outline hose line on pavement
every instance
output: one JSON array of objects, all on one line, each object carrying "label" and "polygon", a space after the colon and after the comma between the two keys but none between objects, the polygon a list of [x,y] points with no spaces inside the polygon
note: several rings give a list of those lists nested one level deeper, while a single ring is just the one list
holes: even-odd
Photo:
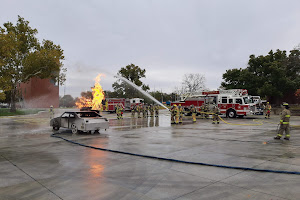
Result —
[{"label": "hose line on pavement", "polygon": [[235,166],[219,165],[206,163],[196,162],[186,161],[174,159],[159,157],[147,155],[138,154],[127,152],[109,149],[97,147],[92,146],[83,144],[78,142],[72,141],[74,140],[69,140],[54,133],[55,134],[51,134],[51,138],[52,137],[58,138],[77,145],[98,150],[116,153],[122,154],[135,156],[147,158],[160,160],[174,162],[181,163],[198,165],[216,167],[225,168],[241,170],[250,171],[265,172],[274,173],[289,174],[293,174],[300,175],[300,172],[294,171],[287,171],[275,170],[261,169],[242,167]]}]

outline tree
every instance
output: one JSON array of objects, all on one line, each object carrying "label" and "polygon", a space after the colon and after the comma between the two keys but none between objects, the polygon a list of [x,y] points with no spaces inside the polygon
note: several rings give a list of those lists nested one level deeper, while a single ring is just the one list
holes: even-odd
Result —
[{"label": "tree", "polygon": [[60,107],[73,107],[75,106],[75,102],[74,98],[70,95],[65,95],[62,97],[60,97],[59,103]]},{"label": "tree", "polygon": [[181,95],[195,93],[201,90],[205,89],[205,76],[201,74],[197,73],[191,73],[187,74],[184,74],[181,84],[181,86],[177,87],[175,87],[174,93]]},{"label": "tree", "polygon": [[[133,64],[131,64],[124,67],[123,67],[119,70],[118,75],[123,77],[127,79],[136,85],[140,87],[145,91],[149,90],[150,89],[148,85],[143,84],[143,82],[139,79],[147,77],[145,75],[146,71],[145,69],[141,69],[140,67]],[[130,98],[139,96],[137,90],[125,82],[120,79],[113,83],[112,88],[113,86],[114,91],[117,95],[117,97],[121,97]]]},{"label": "tree", "polygon": [[0,102],[3,102],[6,98],[6,96],[4,92],[0,91]]},{"label": "tree", "polygon": [[300,86],[300,51],[296,49],[290,51],[290,53],[287,57],[286,51],[277,50],[275,53],[271,50],[266,56],[260,56],[250,55],[250,57],[247,68],[243,69],[233,69],[227,70],[223,75],[224,81],[220,84],[227,89],[235,89],[240,88],[247,89],[250,94],[255,95],[259,95],[265,97],[269,100],[273,100],[276,104],[283,96],[287,96],[294,93]]},{"label": "tree", "polygon": [[24,20],[25,19],[19,16],[16,25],[14,25],[10,22],[4,23],[3,27],[0,26],[0,89],[6,91],[10,91],[11,97],[11,112],[16,112],[16,103],[18,91],[18,84],[29,81],[33,77],[46,78],[50,78],[58,82],[62,85],[65,80],[65,74],[66,70],[61,62],[64,58],[63,51],[59,45],[55,45],[51,40],[43,40],[41,44],[35,36],[38,32],[37,29],[34,29],[29,26],[29,22]]}]

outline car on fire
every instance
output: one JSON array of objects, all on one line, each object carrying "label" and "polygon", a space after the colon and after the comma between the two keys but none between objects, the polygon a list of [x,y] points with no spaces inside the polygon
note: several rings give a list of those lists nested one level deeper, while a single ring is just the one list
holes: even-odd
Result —
[{"label": "car on fire", "polygon": [[109,128],[109,122],[107,118],[102,117],[99,113],[92,111],[77,111],[71,112],[67,111],[69,112],[65,112],[59,117],[54,118],[50,120],[50,126],[52,126],[54,131],[55,130],[59,130],[60,128],[64,128],[71,129],[73,134],[75,134],[79,132],[79,131],[92,133],[92,130],[94,133],[98,133],[100,129],[105,129],[105,130]]}]

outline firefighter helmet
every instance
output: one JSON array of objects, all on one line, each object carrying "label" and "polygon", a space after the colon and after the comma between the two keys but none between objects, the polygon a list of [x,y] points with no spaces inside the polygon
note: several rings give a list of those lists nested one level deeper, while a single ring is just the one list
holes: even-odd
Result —
[{"label": "firefighter helmet", "polygon": [[283,103],[283,106],[288,106],[288,103]]},{"label": "firefighter helmet", "polygon": [[177,106],[175,103],[174,106]]}]

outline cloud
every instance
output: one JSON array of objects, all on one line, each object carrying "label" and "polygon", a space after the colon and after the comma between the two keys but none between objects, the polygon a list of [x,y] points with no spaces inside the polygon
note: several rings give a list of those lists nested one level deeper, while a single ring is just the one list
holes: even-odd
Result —
[{"label": "cloud", "polygon": [[[93,0],[87,1],[56,0],[48,1],[30,0],[26,1],[15,0],[13,1],[2,1],[0,10],[1,14],[0,24],[9,21],[16,23],[17,15],[20,15],[30,22],[31,26],[38,29],[38,39],[49,39],[62,46],[66,58],[65,63],[68,69],[66,87],[66,92],[76,96],[82,91],[88,90],[93,84],[93,78],[100,72],[106,71],[111,74],[116,74],[120,68],[132,63],[146,69],[146,79],[141,79],[152,88],[161,89],[167,92],[171,92],[175,86],[179,85],[184,73],[200,73],[205,75],[207,87],[213,89],[219,87],[226,69],[246,67],[250,54],[261,55],[266,54],[272,49],[290,50],[299,43],[300,29],[298,19],[300,20],[299,1],[293,1],[270,0],[262,1],[256,0],[250,1],[222,0],[208,1],[186,0],[142,1],[130,0],[124,1],[120,0],[102,1]],[[102,79],[104,89],[111,89],[111,84],[115,81],[112,75]],[[64,87],[60,91],[63,96]]]}]

